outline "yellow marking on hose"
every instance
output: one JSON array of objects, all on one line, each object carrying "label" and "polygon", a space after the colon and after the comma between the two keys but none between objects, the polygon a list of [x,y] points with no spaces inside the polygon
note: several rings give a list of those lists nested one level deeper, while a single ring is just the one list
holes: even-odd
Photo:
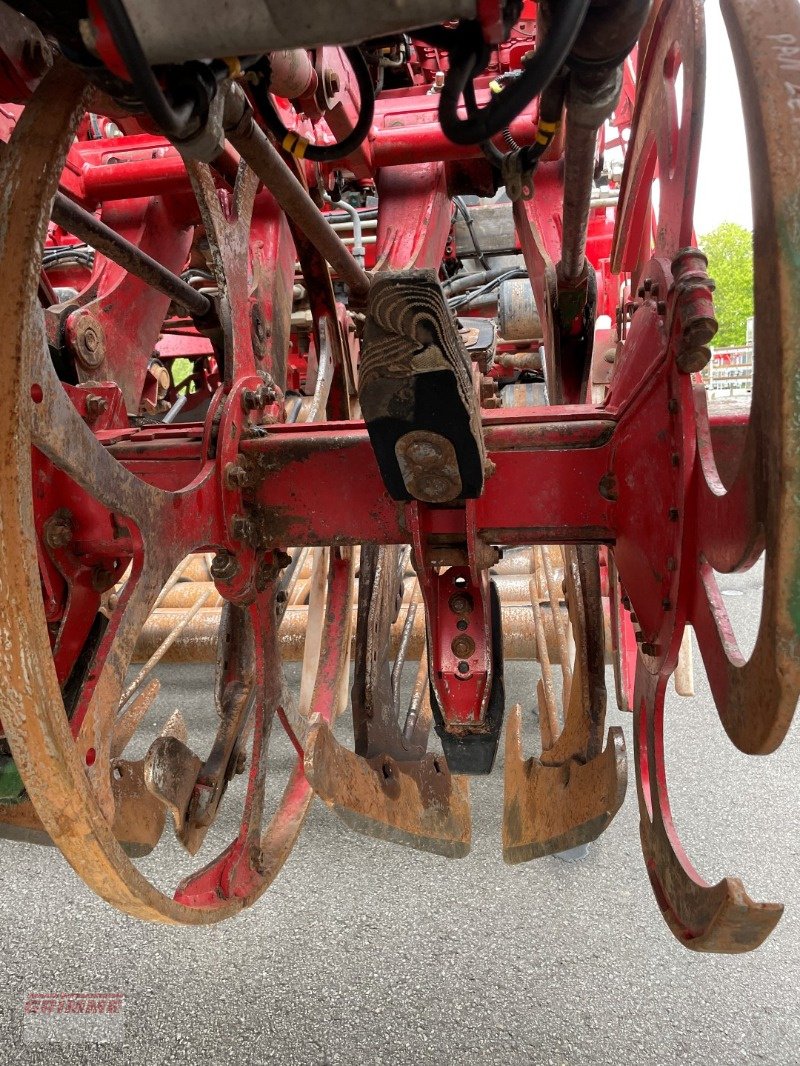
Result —
[{"label": "yellow marking on hose", "polygon": [[234,56],[232,57],[224,57],[223,60],[227,66],[229,71],[229,76],[233,79],[237,79],[241,77],[243,73],[243,69],[240,61],[238,57]]},{"label": "yellow marking on hose", "polygon": [[287,133],[282,142],[282,148],[300,159],[304,158],[305,154],[310,142],[305,138],[295,132],[291,131]]}]

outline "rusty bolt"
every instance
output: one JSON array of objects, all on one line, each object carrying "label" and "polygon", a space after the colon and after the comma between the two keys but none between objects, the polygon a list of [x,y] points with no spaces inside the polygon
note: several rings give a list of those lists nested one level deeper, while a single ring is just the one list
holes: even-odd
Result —
[{"label": "rusty bolt", "polygon": [[237,776],[244,772],[247,762],[247,754],[245,750],[240,750],[237,755],[234,767],[234,772]]},{"label": "rusty bolt", "polygon": [[323,72],[323,82],[324,92],[327,98],[331,98],[340,92],[340,79],[337,71],[327,67]]},{"label": "rusty bolt", "polygon": [[667,311],[668,309],[666,301],[657,301],[657,312],[659,316],[664,317],[667,315]]},{"label": "rusty bolt", "polygon": [[91,422],[96,421],[108,408],[108,400],[104,397],[93,394],[86,396],[85,406],[87,419]]},{"label": "rusty bolt", "polygon": [[680,341],[676,357],[676,365],[681,373],[697,373],[706,365],[710,358],[708,346],[718,330],[718,324],[714,312],[713,295],[715,284],[707,272],[708,261],[706,256],[696,248],[687,248],[680,251],[673,261],[672,266],[680,327]]},{"label": "rusty bolt", "polygon": [[247,487],[250,481],[248,472],[245,468],[234,462],[230,462],[226,464],[224,471],[224,480],[226,488],[232,491],[238,489],[242,489]]},{"label": "rusty bolt", "polygon": [[643,289],[639,291],[643,294],[645,292],[650,292],[653,287],[653,281],[651,278],[647,278],[644,280]]},{"label": "rusty bolt", "polygon": [[258,394],[255,390],[249,389],[244,389],[241,394],[241,404],[244,411],[246,413],[259,409],[259,399]]},{"label": "rusty bolt", "polygon": [[461,614],[471,612],[473,608],[473,602],[470,595],[466,593],[455,593],[450,597],[449,604],[450,610],[455,614]]},{"label": "rusty bolt", "polygon": [[469,664],[465,661],[460,661],[457,668],[459,673],[463,675],[469,673]]},{"label": "rusty bolt", "polygon": [[70,511],[64,508],[58,510],[45,521],[43,534],[45,543],[50,549],[59,549],[67,546],[73,538],[73,518]]},{"label": "rusty bolt", "polygon": [[641,645],[641,649],[643,654],[648,656],[655,657],[659,655],[659,647],[656,643],[648,642],[643,642]]},{"label": "rusty bolt", "polygon": [[454,655],[460,659],[468,659],[475,653],[475,642],[471,637],[464,635],[459,635],[452,640],[451,645],[451,649]]},{"label": "rusty bolt", "polygon": [[680,372],[688,374],[701,372],[708,364],[711,358],[711,352],[708,346],[702,345],[698,347],[688,347],[685,351],[683,348],[676,354],[676,364]]},{"label": "rusty bolt", "polygon": [[239,564],[235,555],[225,550],[218,552],[211,564],[210,569],[212,578],[217,581],[230,581],[235,577],[239,569]]},{"label": "rusty bolt", "polygon": [[104,567],[98,566],[92,571],[91,584],[94,591],[100,593],[107,591],[115,584],[116,576],[113,572],[105,569]]}]

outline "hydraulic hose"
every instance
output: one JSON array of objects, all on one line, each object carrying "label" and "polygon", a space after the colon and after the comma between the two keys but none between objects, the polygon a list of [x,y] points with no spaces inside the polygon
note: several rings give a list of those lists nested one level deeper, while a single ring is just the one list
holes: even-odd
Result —
[{"label": "hydraulic hose", "polygon": [[367,62],[358,47],[352,46],[343,49],[353,70],[360,94],[360,106],[358,118],[351,132],[341,141],[332,145],[316,145],[286,127],[274,106],[269,94],[269,73],[266,60],[252,69],[261,76],[249,86],[252,97],[265,124],[284,150],[298,157],[321,163],[334,162],[344,158],[359,148],[369,133],[374,117],[375,97],[371,74]]},{"label": "hydraulic hose", "polygon": [[458,114],[459,103],[480,63],[479,28],[474,24],[456,39],[449,38],[451,63],[440,98],[439,119],[443,132],[452,142],[462,145],[471,145],[488,141],[510,125],[514,118],[543,90],[562,68],[578,35],[591,0],[563,0],[559,7],[558,16],[552,20],[546,36],[524,68],[520,77],[493,98],[485,107],[461,119]]}]

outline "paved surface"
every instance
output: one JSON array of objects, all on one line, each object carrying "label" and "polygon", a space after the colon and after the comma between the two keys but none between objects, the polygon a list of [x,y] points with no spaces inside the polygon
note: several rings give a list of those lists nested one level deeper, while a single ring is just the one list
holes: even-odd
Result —
[{"label": "paved surface", "polygon": [[[736,753],[722,733],[697,662],[698,698],[671,701],[667,734],[675,819],[697,867],[710,879],[737,873],[756,899],[784,900],[787,911],[771,940],[757,953],[742,957],[697,956],[680,947],[661,921],[640,857],[633,779],[624,809],[584,862],[549,860],[505,868],[500,856],[502,773],[473,785],[474,847],[468,859],[450,862],[353,835],[317,802],[298,846],[270,893],[246,916],[207,930],[177,930],[145,925],[118,914],[94,898],[53,850],[0,841],[0,936],[4,972],[0,998],[0,1062],[402,1063],[800,1063],[800,926],[798,762],[800,747],[797,724],[778,755],[754,761]],[[22,1002],[27,991],[122,991],[127,1001],[125,1045],[74,1049],[24,1047],[21,1041]],[[760,595],[759,571],[723,582],[743,645],[754,639]],[[163,713],[179,705],[190,717],[209,713],[204,671],[171,669]],[[512,695],[531,703],[533,671],[515,670]],[[160,865],[173,883],[188,867],[168,845]],[[611,723],[621,719],[630,742],[630,719],[612,713]]]}]

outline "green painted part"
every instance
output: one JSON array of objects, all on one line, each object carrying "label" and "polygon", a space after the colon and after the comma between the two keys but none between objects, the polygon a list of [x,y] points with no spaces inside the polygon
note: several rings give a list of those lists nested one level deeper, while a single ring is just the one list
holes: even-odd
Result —
[{"label": "green painted part", "polygon": [[16,802],[24,796],[24,785],[12,758],[8,756],[0,756],[0,802]]}]

